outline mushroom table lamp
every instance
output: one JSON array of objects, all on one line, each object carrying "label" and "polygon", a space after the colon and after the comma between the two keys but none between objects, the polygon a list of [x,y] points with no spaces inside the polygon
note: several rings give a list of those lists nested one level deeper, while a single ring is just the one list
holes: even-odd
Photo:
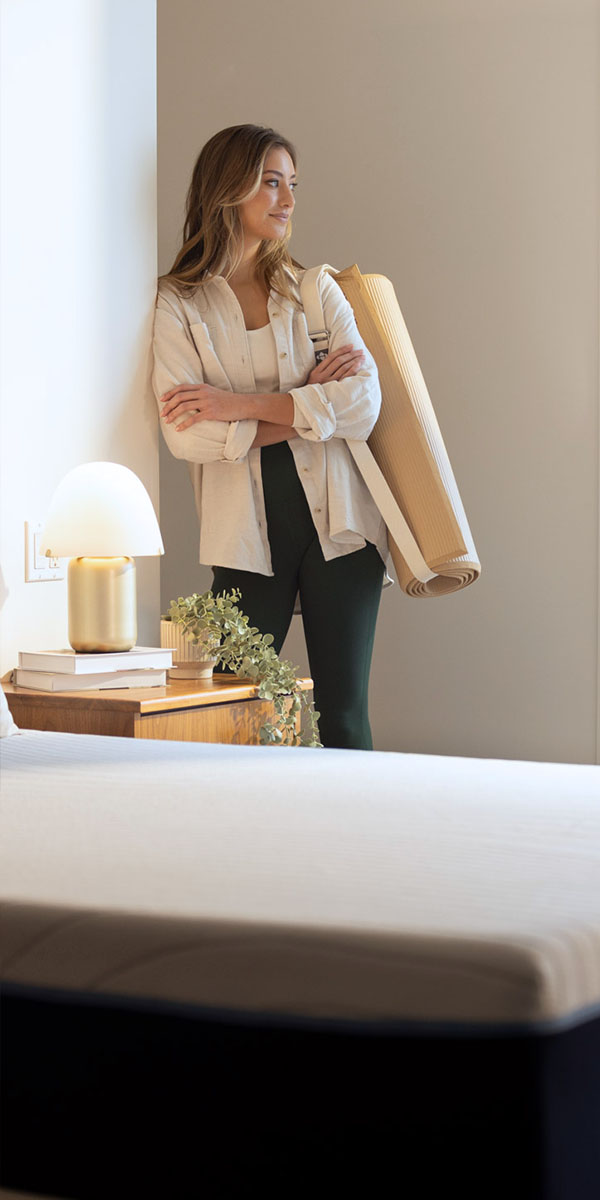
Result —
[{"label": "mushroom table lamp", "polygon": [[137,612],[134,556],[162,555],[164,549],[158,522],[149,496],[143,484],[130,469],[112,462],[92,462],[75,467],[62,480],[53,495],[41,539],[41,552],[51,558],[70,557],[68,576],[69,642],[76,652],[112,652],[129,650],[135,645],[137,636]]}]

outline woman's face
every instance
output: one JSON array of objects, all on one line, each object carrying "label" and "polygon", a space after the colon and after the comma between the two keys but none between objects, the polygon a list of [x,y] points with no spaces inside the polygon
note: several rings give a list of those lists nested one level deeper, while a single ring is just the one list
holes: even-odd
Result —
[{"label": "woman's face", "polygon": [[296,184],[296,175],[293,162],[287,151],[281,147],[274,147],[268,153],[265,160],[260,186],[255,196],[239,204],[238,208],[241,220],[246,248],[253,244],[257,245],[264,239],[275,240],[284,236],[295,204],[294,191]]}]

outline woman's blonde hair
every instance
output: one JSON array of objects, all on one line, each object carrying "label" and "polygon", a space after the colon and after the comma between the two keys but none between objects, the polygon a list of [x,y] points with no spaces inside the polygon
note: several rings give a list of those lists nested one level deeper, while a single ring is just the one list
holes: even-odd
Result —
[{"label": "woman's blonde hair", "polygon": [[[238,207],[241,202],[254,196],[259,188],[266,156],[273,147],[283,147],[297,167],[297,153],[291,142],[271,128],[246,124],[226,128],[213,136],[202,149],[194,167],[186,201],[186,212],[182,245],[169,272],[162,278],[183,291],[194,288],[212,274],[229,278],[241,263],[243,250],[243,233]],[[287,248],[291,234],[289,223],[284,239],[263,240],[258,247],[255,274],[268,293],[272,289],[291,300],[297,300],[295,267],[301,267],[290,255]]]}]

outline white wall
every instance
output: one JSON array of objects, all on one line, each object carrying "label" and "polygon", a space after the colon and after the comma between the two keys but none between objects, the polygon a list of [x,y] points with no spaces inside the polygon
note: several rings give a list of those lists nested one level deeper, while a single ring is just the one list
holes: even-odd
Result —
[{"label": "white wall", "polygon": [[[298,143],[301,177],[291,250],[307,265],[323,261],[386,273],[392,278],[435,406],[483,565],[482,580],[457,596],[427,601],[408,600],[397,586],[384,593],[372,671],[371,710],[376,748],[422,752],[590,762],[596,758],[598,651],[598,226],[599,4],[589,0],[430,0],[307,0],[301,5],[183,0],[159,0],[159,268],[166,271],[177,247],[190,168],[204,140],[221,127],[247,121],[273,125]],[[162,523],[167,549],[162,572],[162,600],[210,585],[210,572],[197,567],[197,528],[186,471],[161,448]],[[298,617],[284,651],[307,670]]]},{"label": "white wall", "polygon": [[[19,648],[67,645],[65,582],[24,583],[24,520],[44,518],[53,489],[68,469],[82,462],[104,458],[123,463],[138,473],[158,506],[158,460],[155,410],[148,384],[148,346],[156,276],[156,43],[155,0],[2,0],[2,197],[1,220],[2,454],[0,480],[1,518],[2,672],[14,666]],[[158,637],[158,559],[138,559],[139,643],[155,642]]]}]

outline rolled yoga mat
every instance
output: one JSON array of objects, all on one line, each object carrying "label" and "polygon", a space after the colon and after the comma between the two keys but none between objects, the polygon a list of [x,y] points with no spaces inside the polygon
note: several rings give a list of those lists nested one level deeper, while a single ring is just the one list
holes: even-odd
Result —
[{"label": "rolled yoga mat", "polygon": [[390,550],[400,586],[411,597],[441,596],[466,587],[480,577],[481,567],[453,472],[429,394],[391,280],[381,275],[362,275],[356,264],[340,272],[328,268],[354,310],[359,332],[377,364],[382,394],[381,414],[367,443],[348,440],[348,445],[388,527]]}]

